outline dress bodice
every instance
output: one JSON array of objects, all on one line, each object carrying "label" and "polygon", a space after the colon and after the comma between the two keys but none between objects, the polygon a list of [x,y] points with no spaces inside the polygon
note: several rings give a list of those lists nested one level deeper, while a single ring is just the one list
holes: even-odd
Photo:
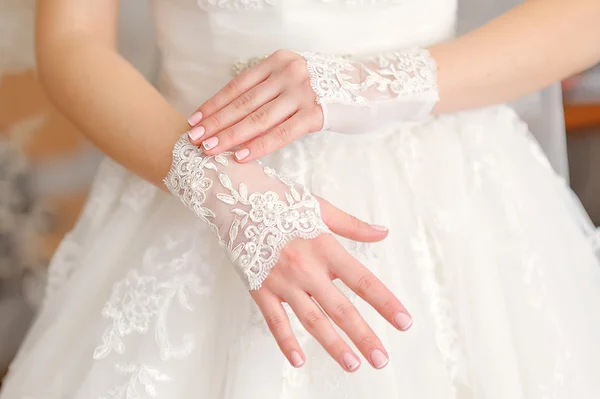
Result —
[{"label": "dress bodice", "polygon": [[452,37],[455,28],[457,0],[154,0],[154,12],[157,26],[158,42],[162,55],[162,68],[160,87],[169,100],[183,112],[187,112],[214,93],[232,78],[232,66],[239,61],[269,54],[278,49],[285,49],[345,55],[355,55],[431,44]]}]

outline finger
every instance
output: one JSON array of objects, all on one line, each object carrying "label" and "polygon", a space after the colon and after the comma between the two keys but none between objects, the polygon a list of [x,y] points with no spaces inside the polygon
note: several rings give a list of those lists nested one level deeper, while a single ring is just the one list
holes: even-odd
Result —
[{"label": "finger", "polygon": [[252,291],[251,294],[258,306],[268,326],[280,349],[294,367],[298,368],[305,364],[305,357],[290,324],[288,316],[279,299],[274,295],[265,291],[260,290],[258,291]]},{"label": "finger", "polygon": [[246,69],[231,81],[216,94],[199,107],[196,113],[200,112],[204,119],[232,102],[236,98],[247,91],[251,88],[266,80],[274,71],[280,69],[279,65],[285,65],[288,61],[298,55],[294,52],[285,50],[278,50],[261,62]]},{"label": "finger", "polygon": [[321,212],[321,216],[326,225],[336,234],[355,241],[368,242],[375,242],[380,241],[386,238],[388,234],[388,230],[385,226],[371,225],[341,210],[322,198],[317,198],[320,204]]},{"label": "finger", "polygon": [[218,111],[207,117],[197,126],[191,129],[189,133],[191,140],[196,146],[219,133],[237,123],[253,112],[258,110],[262,106],[276,98],[283,91],[283,85],[281,79],[275,79],[271,77],[263,82],[258,84],[236,98],[229,104]]},{"label": "finger", "polygon": [[355,307],[339,290],[333,283],[329,282],[326,286],[321,287],[313,293],[312,291],[313,296],[327,314],[347,335],[354,343],[357,348],[370,363],[375,368],[380,369],[386,366],[389,360],[386,352],[380,340]]},{"label": "finger", "polygon": [[340,337],[331,324],[328,318],[312,299],[309,295],[302,291],[288,293],[287,298],[284,298],[298,317],[302,324],[306,329],[323,347],[346,371],[353,372],[357,370],[360,366],[360,360],[353,352],[345,341]]},{"label": "finger", "polygon": [[[280,96],[253,112],[238,123],[220,132],[215,136],[208,139],[202,142],[205,153],[210,154],[215,154],[219,153],[246,142],[262,134],[277,125],[279,125],[285,121],[297,111],[297,102],[290,96]],[[238,150],[236,153],[236,159],[240,160],[245,158],[241,155],[247,155],[248,151]]]},{"label": "finger", "polygon": [[305,110],[300,110],[284,122],[273,127],[265,133],[261,135],[249,142],[236,152],[236,159],[239,161],[248,162],[257,159],[274,152],[284,147],[302,136],[312,132],[310,128],[311,124],[310,118]]},{"label": "finger", "polygon": [[205,118],[213,114],[232,102],[236,98],[247,91],[251,88],[266,80],[271,75],[271,65],[264,61],[245,70],[239,75],[233,78],[230,82],[204,103],[200,106],[196,112],[200,112]]},{"label": "finger", "polygon": [[394,326],[401,331],[406,331],[412,326],[412,318],[400,301],[374,274],[347,252],[340,244],[335,248],[328,251],[329,266],[331,271],[353,291],[368,303],[380,314]]}]

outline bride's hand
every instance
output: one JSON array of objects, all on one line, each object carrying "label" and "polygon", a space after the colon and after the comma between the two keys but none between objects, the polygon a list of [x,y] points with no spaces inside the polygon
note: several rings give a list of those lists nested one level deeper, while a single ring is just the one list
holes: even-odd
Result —
[{"label": "bride's hand", "polygon": [[[281,350],[294,367],[303,366],[305,358],[281,302],[287,303],[307,330],[346,371],[356,371],[360,365],[360,359],[334,329],[330,319],[345,332],[365,358],[376,368],[383,368],[388,362],[388,355],[380,340],[347,297],[333,284],[333,280],[338,278],[376,310],[398,330],[404,331],[411,327],[412,319],[402,304],[379,279],[345,250],[331,234],[323,234],[312,240],[293,240],[283,248],[280,259],[259,290],[251,292]],[[334,233],[359,241],[380,241],[388,235],[384,228],[375,228],[345,213],[319,198],[323,220]]]},{"label": "bride's hand", "polygon": [[202,145],[205,153],[213,155],[243,144],[235,153],[236,159],[241,162],[247,162],[261,157],[281,148],[304,135],[321,130],[324,122],[323,110],[316,102],[316,96],[310,84],[310,78],[306,65],[306,60],[296,52],[285,50],[279,50],[259,63],[249,68],[231,81],[213,97],[208,100],[190,117],[189,122],[193,127],[189,132],[190,141],[197,145]]}]

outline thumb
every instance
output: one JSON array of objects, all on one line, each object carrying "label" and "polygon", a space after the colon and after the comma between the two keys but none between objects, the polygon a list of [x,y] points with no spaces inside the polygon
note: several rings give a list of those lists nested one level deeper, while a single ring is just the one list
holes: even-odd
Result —
[{"label": "thumb", "polygon": [[380,241],[386,238],[388,234],[388,229],[382,226],[371,225],[341,210],[322,198],[316,197],[320,205],[322,219],[332,232],[343,237],[356,241],[365,242],[375,242]]}]

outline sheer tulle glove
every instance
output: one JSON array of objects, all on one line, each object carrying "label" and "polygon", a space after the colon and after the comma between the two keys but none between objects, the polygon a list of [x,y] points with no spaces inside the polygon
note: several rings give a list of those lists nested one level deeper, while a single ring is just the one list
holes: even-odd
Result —
[{"label": "sheer tulle glove", "polygon": [[280,251],[287,242],[295,238],[311,239],[330,231],[321,217],[319,204],[315,197],[297,184],[256,162],[242,165],[232,161],[231,154],[227,152],[214,156],[206,156],[183,135],[174,146],[172,167],[164,182],[172,194],[178,197],[203,220],[209,225],[250,290],[258,290],[278,259]]},{"label": "sheer tulle glove", "polygon": [[300,367],[305,359],[282,304],[287,303],[304,326],[346,371],[355,371],[360,365],[359,359],[331,325],[330,319],[342,329],[374,367],[381,368],[387,363],[387,354],[379,339],[349,300],[333,283],[333,279],[339,279],[371,305],[386,319],[400,330],[407,330],[412,322],[408,313],[397,298],[370,271],[347,252],[329,232],[355,240],[369,242],[383,240],[387,235],[387,230],[364,223],[307,192],[304,188],[256,162],[241,164],[233,161],[232,154],[227,152],[214,156],[207,156],[183,135],[174,146],[172,168],[164,181],[169,190],[210,226],[251,293],[281,349],[293,366]]},{"label": "sheer tulle glove", "polygon": [[270,153],[309,133],[327,129],[342,133],[361,133],[368,132],[395,120],[418,121],[429,115],[438,100],[436,64],[427,50],[415,49],[406,51],[391,51],[358,60],[342,57],[280,50],[260,62],[246,68],[224,88],[200,107],[189,119],[191,126],[190,139],[194,144],[202,145],[205,153],[213,155],[240,146],[235,152],[235,159],[240,162],[249,162]]},{"label": "sheer tulle glove", "polygon": [[418,121],[429,115],[439,99],[437,88],[437,67],[427,50],[415,49],[408,51],[390,51],[357,61],[340,57],[306,53],[302,54],[307,62],[311,86],[316,94],[316,102],[324,109],[324,128],[343,133],[364,133],[395,120]]}]

